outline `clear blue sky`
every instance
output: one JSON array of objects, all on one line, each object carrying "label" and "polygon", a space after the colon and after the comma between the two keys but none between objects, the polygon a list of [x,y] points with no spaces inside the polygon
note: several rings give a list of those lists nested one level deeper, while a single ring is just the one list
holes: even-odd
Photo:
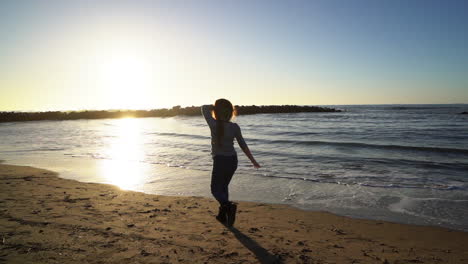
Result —
[{"label": "clear blue sky", "polygon": [[468,1],[395,1],[357,1],[160,1],[1,1],[0,8],[0,110],[92,109],[115,108],[155,108],[176,105],[198,105],[222,97],[230,98],[235,104],[381,104],[404,103],[468,103]]}]

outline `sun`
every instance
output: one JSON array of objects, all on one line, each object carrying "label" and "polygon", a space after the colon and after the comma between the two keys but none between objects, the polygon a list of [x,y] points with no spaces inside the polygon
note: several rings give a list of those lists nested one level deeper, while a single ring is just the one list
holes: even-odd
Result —
[{"label": "sun", "polygon": [[155,71],[154,66],[143,54],[137,50],[127,49],[116,49],[114,48],[101,55],[98,64],[98,88],[105,91],[106,100],[109,108],[122,109],[142,109],[148,107],[150,98],[151,91],[155,89],[153,77]]}]

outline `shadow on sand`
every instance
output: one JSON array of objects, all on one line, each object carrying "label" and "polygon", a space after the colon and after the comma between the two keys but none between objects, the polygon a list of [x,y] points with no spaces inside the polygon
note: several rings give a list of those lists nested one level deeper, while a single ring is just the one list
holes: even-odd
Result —
[{"label": "shadow on sand", "polygon": [[282,264],[282,261],[277,257],[266,250],[266,249],[262,247],[255,241],[248,236],[241,232],[241,231],[234,227],[230,227],[229,229],[242,244],[256,256],[260,263],[265,264]]}]

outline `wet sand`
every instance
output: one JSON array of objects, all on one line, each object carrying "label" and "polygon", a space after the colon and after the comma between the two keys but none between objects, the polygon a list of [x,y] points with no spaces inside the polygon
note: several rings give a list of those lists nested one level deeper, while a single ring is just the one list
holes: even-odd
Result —
[{"label": "wet sand", "polygon": [[217,212],[217,202],[212,199],[197,197],[179,197],[161,196],[121,190],[111,185],[80,182],[58,178],[55,172],[29,167],[6,165],[0,165],[0,263],[468,263],[468,233],[441,228],[399,224],[380,221],[355,219],[333,215],[329,213],[304,211],[283,205],[239,202],[239,210],[235,227],[230,229],[217,222],[214,217]]}]

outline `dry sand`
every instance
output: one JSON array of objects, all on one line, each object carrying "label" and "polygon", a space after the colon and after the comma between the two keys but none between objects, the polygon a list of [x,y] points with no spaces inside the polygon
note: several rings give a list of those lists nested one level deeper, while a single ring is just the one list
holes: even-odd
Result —
[{"label": "dry sand", "polygon": [[235,228],[229,229],[216,221],[217,203],[212,199],[196,197],[168,197],[121,190],[111,185],[85,183],[58,178],[55,172],[23,166],[0,165],[0,263],[468,263],[468,233],[441,228],[398,224],[380,221],[353,219],[334,215],[329,213],[304,211],[281,205],[240,202]]}]

